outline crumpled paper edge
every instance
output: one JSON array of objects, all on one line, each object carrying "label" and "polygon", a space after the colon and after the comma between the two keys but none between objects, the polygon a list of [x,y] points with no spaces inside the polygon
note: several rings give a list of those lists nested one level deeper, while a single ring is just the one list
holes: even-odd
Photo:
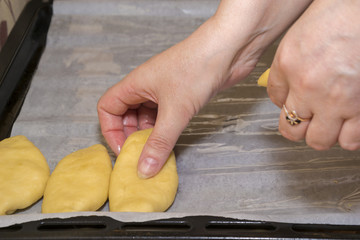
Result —
[{"label": "crumpled paper edge", "polygon": [[[68,213],[32,214],[19,214],[0,216],[0,227],[6,227],[17,224],[48,219],[65,219],[73,217],[88,216],[105,216],[121,222],[142,222],[173,218],[180,218],[192,216],[209,216],[229,218],[244,220],[268,222],[276,222],[283,223],[284,215],[274,215],[262,216],[246,214],[220,214],[198,213],[194,214],[190,213],[163,213],[159,212],[151,213],[118,212],[70,212]],[[296,215],[286,216],[286,223],[307,224],[324,224],[347,225],[358,225],[357,217],[355,213],[349,213],[348,218],[346,218],[346,222],[341,219],[342,214],[306,215],[308,216]]]}]

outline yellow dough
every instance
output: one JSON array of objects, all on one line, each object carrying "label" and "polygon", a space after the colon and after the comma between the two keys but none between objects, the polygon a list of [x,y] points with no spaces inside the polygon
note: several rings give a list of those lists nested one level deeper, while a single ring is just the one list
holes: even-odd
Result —
[{"label": "yellow dough", "polygon": [[145,143],[153,129],[146,129],[148,130],[137,131],[128,137],[117,159],[111,176],[109,194],[109,199],[110,211],[121,212],[160,212],[165,211],[170,207],[174,200],[176,195],[178,184],[178,176],[176,166],[175,156],[173,152],[171,154],[160,172],[154,177],[147,179],[142,179],[137,176],[137,163]]},{"label": "yellow dough", "polygon": [[68,155],[59,162],[51,175],[45,190],[42,208],[43,213],[75,212],[80,211],[95,211],[101,207],[106,202],[108,195],[109,181],[112,168],[111,161],[106,148],[99,143],[88,148],[79,150]]},{"label": "yellow dough", "polygon": [[49,168],[45,158],[37,147],[33,144],[24,136],[13,136],[15,137],[7,138],[0,142],[0,215],[11,214],[18,209],[22,209],[28,207],[40,199],[43,195],[46,184],[50,174]]},{"label": "yellow dough", "polygon": [[259,78],[257,82],[259,86],[267,87],[269,72],[270,74],[270,68],[266,70]]}]

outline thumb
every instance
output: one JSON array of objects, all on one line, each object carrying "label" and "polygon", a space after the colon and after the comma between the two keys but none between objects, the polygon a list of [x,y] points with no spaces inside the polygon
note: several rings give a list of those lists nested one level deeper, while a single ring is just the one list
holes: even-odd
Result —
[{"label": "thumb", "polygon": [[189,122],[191,117],[185,118],[186,114],[182,114],[182,111],[176,111],[174,107],[168,106],[164,113],[159,110],[157,119],[154,128],[145,145],[139,159],[138,168],[138,176],[141,178],[149,178],[155,176],[161,169],[166,162],[178,139],[182,132],[185,128]]}]

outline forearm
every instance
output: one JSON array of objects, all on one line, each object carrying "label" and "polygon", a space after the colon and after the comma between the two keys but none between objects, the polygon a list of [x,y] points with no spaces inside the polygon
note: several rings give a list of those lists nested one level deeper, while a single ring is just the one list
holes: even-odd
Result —
[{"label": "forearm", "polygon": [[256,41],[262,42],[260,45],[268,45],[273,41],[291,25],[303,12],[310,4],[312,0],[299,0],[295,1],[281,0],[263,1],[265,0],[247,0],[243,1],[239,0],[222,0],[213,18],[216,23],[222,29],[222,35],[229,45],[239,48],[243,48],[244,44]]},{"label": "forearm", "polygon": [[[201,26],[188,38],[179,44],[196,50],[196,55],[193,50],[189,51],[189,56],[182,59],[186,59],[186,65],[190,66],[195,65],[203,68],[203,72],[214,74],[213,69],[218,69],[216,75],[209,76],[208,79],[213,79],[213,93],[231,86],[243,79],[252,71],[264,50],[296,20],[309,5],[312,1],[308,0],[289,1],[285,0],[268,1],[258,0],[222,0],[216,13]],[[180,47],[182,52],[185,48]],[[203,62],[203,66],[198,65]]]}]

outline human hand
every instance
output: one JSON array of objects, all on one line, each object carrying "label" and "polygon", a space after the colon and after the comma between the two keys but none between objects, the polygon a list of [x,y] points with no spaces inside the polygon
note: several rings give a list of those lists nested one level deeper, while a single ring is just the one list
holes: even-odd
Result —
[{"label": "human hand", "polygon": [[[224,88],[228,85],[232,85],[233,79],[247,75],[254,68],[255,60],[248,66],[243,65],[243,69],[233,75],[228,72],[235,50],[226,49],[229,45],[222,46],[222,42],[212,34],[215,29],[214,23],[209,21],[199,29],[189,38],[147,61],[129,74],[121,81],[109,89],[101,98],[98,103],[98,113],[103,135],[113,151],[117,154],[128,136],[139,129],[154,128],[144,148],[139,161],[139,176],[145,178],[153,176],[160,170],[173,148],[178,138],[190,120],[211,97],[215,95],[220,88]],[[219,50],[223,54],[218,54]]]},{"label": "human hand", "polygon": [[292,23],[308,4],[309,0],[299,1],[292,3],[284,1],[265,2],[261,0],[257,1],[239,1],[223,0],[216,14],[207,21],[188,38],[149,60],[135,69],[121,81],[109,89],[100,99],[98,103],[98,114],[102,132],[111,149],[118,154],[125,140],[132,132],[151,127],[155,127],[144,148],[139,160],[138,171],[139,176],[146,178],[154,176],[161,168],[168,157],[182,131],[187,125],[190,120],[218,91],[231,86],[245,77],[252,71],[265,48]]},{"label": "human hand", "polygon": [[295,110],[299,117],[312,119],[293,126],[286,121],[284,108],[282,110],[279,122],[279,130],[283,136],[293,141],[297,141],[305,138],[308,145],[317,150],[326,150],[338,142],[342,148],[349,150],[355,150],[360,148],[360,43],[360,1],[314,1],[305,12],[290,29],[281,42],[275,56],[271,69],[268,82],[268,94],[273,102],[281,108],[284,104],[289,111]]}]

